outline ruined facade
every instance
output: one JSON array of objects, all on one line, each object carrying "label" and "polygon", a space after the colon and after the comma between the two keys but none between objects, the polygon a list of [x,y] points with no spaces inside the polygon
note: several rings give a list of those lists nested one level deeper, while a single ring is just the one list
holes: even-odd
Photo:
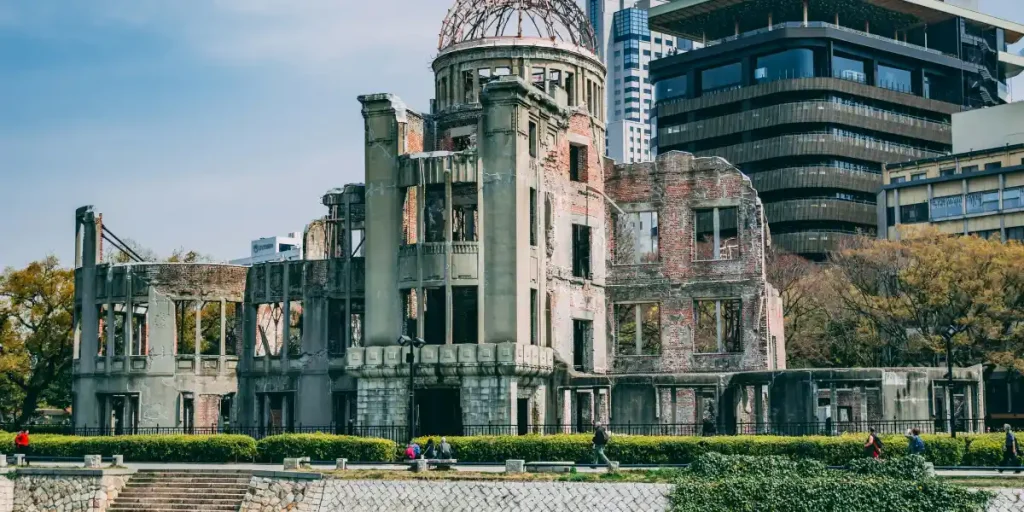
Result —
[{"label": "ruined facade", "polygon": [[[100,315],[119,312],[117,276],[146,274],[150,347],[143,354],[164,373],[130,371],[138,356],[116,350],[75,364],[77,425],[108,426],[107,393],[142,394],[130,408],[145,426],[212,425],[209,413],[196,414],[197,397],[218,396],[228,422],[263,433],[302,428],[395,437],[412,421],[419,432],[434,434],[526,433],[586,430],[599,421],[625,433],[769,432],[783,424],[811,424],[824,414],[850,423],[940,416],[951,399],[966,417],[981,417],[980,371],[958,369],[953,397],[946,397],[932,370],[786,371],[781,299],[765,278],[765,253],[771,242],[762,206],[749,178],[723,160],[669,151],[650,163],[616,166],[604,157],[605,68],[594,54],[592,35],[571,1],[547,0],[559,8],[542,12],[515,0],[464,1],[449,12],[434,65],[436,97],[429,113],[415,112],[390,93],[360,96],[365,126],[365,182],[331,190],[322,197],[327,214],[306,228],[304,260],[263,263],[247,268],[224,266],[96,265],[88,243],[78,270],[82,355],[95,353],[103,344]],[[206,305],[221,300],[222,345],[237,331],[238,351],[204,355],[205,348],[174,352],[177,332],[195,330],[197,339],[206,340]],[[515,29],[516,7],[528,18],[545,15],[542,37],[530,37]],[[96,236],[89,209],[78,213],[87,240]],[[422,349],[399,346],[402,337],[424,340]],[[180,287],[174,268],[198,276]],[[195,304],[190,313],[174,315],[179,301]],[[476,28],[459,31],[457,24],[472,19]],[[120,357],[128,370],[112,372]],[[154,352],[157,328],[164,344]],[[410,393],[418,406],[409,418]],[[416,364],[405,363],[411,349]]]}]

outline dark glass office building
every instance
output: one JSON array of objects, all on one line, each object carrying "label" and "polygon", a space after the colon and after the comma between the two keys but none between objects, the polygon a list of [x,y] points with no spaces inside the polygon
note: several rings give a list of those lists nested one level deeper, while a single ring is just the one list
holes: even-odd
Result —
[{"label": "dark glass office building", "polygon": [[933,157],[950,152],[952,141],[950,119],[953,112],[1007,102],[1006,80],[1024,70],[1024,58],[1007,52],[1007,46],[1021,39],[1024,26],[933,0],[679,0],[650,10],[650,28],[702,43],[705,47],[651,62],[651,75],[656,97],[654,149],[659,153],[680,149],[701,156],[719,156],[740,167],[751,179],[763,200],[774,243],[789,251],[820,260],[843,239],[857,233],[876,234],[876,194],[882,184],[882,164]]}]

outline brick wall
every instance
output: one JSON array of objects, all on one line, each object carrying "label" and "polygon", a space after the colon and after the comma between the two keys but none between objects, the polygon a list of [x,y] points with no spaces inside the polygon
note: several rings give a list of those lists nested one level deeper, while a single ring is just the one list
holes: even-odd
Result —
[{"label": "brick wall", "polygon": [[221,395],[202,394],[197,397],[194,404],[194,426],[199,429],[214,428],[218,426],[220,411],[221,399]]}]

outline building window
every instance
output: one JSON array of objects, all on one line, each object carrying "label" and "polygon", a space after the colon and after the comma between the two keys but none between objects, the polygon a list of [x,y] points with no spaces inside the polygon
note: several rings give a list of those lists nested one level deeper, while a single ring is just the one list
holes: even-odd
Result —
[{"label": "building window", "polygon": [[814,77],[814,55],[812,49],[798,48],[756,58],[755,79],[758,83],[774,81],[783,79],[804,78]]},{"label": "building window", "polygon": [[616,245],[616,262],[622,264],[632,264],[653,263],[659,260],[658,239],[658,212],[654,211],[629,213],[616,217],[616,230],[618,234],[615,241]]},{"label": "building window", "polygon": [[573,365],[575,370],[585,370],[587,365],[588,358],[586,356],[592,346],[592,321],[573,319]]},{"label": "building window", "polygon": [[616,338],[616,354],[621,356],[644,355],[659,355],[661,350],[660,325],[660,304],[654,303],[646,303],[642,304],[615,304]]},{"label": "building window", "polygon": [[939,173],[940,177],[952,176],[956,173],[956,169],[954,168],[948,168],[944,169],[940,169]]},{"label": "building window", "polygon": [[996,189],[991,191],[977,192],[971,193],[966,196],[966,205],[968,214],[973,214],[997,211],[999,208],[999,194]]},{"label": "building window", "polygon": [[742,68],[741,63],[735,63],[704,70],[701,73],[701,90],[705,93],[731,89],[739,87],[742,81]]},{"label": "building window", "polygon": [[837,55],[832,58],[833,77],[862,83],[866,83],[867,77],[865,70],[865,65],[863,61],[858,60]]},{"label": "building window", "polygon": [[570,180],[577,182],[586,182],[587,178],[588,148],[585,146],[570,144],[570,153],[569,157],[570,169]]},{"label": "building window", "polygon": [[579,278],[590,279],[591,275],[591,228],[584,225],[572,224],[572,264],[573,276]]},{"label": "building window", "polygon": [[959,216],[963,214],[963,196],[959,194],[950,196],[938,197],[933,198],[931,202],[931,215],[933,219],[940,219],[950,217]]},{"label": "building window", "polygon": [[530,341],[531,345],[538,345],[538,291],[535,289],[530,289]]},{"label": "building window", "polygon": [[892,176],[890,180],[890,183],[894,184],[907,182],[906,181],[906,177],[904,176]]},{"label": "building window", "polygon": [[694,233],[695,239],[696,260],[725,260],[738,258],[739,252],[737,207],[700,209],[694,211]]},{"label": "building window", "polygon": [[1000,169],[1002,166],[1001,162],[991,162],[984,164],[984,170],[989,170]]},{"label": "building window", "polygon": [[927,176],[926,177],[926,173],[915,173],[910,176],[910,181],[914,181],[925,180]]},{"label": "building window", "polygon": [[741,299],[715,299],[713,300],[697,300],[694,304],[694,353],[732,353],[741,352]]},{"label": "building window", "polygon": [[529,124],[529,153],[531,157],[536,158],[538,155],[537,124],[531,121]]},{"label": "building window", "polygon": [[1000,229],[993,229],[991,230],[984,230],[970,233],[982,239],[989,240],[993,239],[998,240],[1001,238]]},{"label": "building window", "polygon": [[965,166],[961,168],[961,173],[965,173],[964,174],[968,173],[977,172],[979,168],[977,165],[973,165],[969,166]]},{"label": "building window", "polygon": [[1024,241],[1024,227],[1014,227],[1010,228],[1006,228],[1006,235],[1007,241]]},{"label": "building window", "polygon": [[531,187],[529,194],[529,228],[530,246],[537,246],[537,190]]},{"label": "building window", "polygon": [[904,205],[900,206],[900,220],[901,224],[908,224],[928,222],[928,203],[915,203],[917,204]]},{"label": "building window", "polygon": [[1008,188],[1003,190],[1003,209],[1007,209],[1018,208],[1024,205],[1024,187],[1016,187],[1012,188]]},{"label": "building window", "polygon": [[911,71],[879,64],[878,71],[877,86],[884,88],[901,92],[912,93],[912,84]]}]

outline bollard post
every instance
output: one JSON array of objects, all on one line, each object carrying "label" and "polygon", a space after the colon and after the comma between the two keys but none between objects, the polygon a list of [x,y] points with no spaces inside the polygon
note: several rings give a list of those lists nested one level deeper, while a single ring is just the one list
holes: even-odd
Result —
[{"label": "bollard post", "polygon": [[513,459],[509,460],[506,460],[505,467],[505,472],[509,474],[513,474],[524,473],[525,469],[525,460],[517,459]]},{"label": "bollard post", "polygon": [[346,470],[347,468],[347,459],[345,458],[338,458],[336,461],[336,470]]},{"label": "bollard post", "polygon": [[84,467],[88,469],[93,469],[100,468],[102,459],[101,455],[86,455],[84,458]]},{"label": "bollard post", "polygon": [[124,465],[124,460],[123,455],[114,455],[113,457],[113,461],[112,466],[117,467],[123,467]]}]

